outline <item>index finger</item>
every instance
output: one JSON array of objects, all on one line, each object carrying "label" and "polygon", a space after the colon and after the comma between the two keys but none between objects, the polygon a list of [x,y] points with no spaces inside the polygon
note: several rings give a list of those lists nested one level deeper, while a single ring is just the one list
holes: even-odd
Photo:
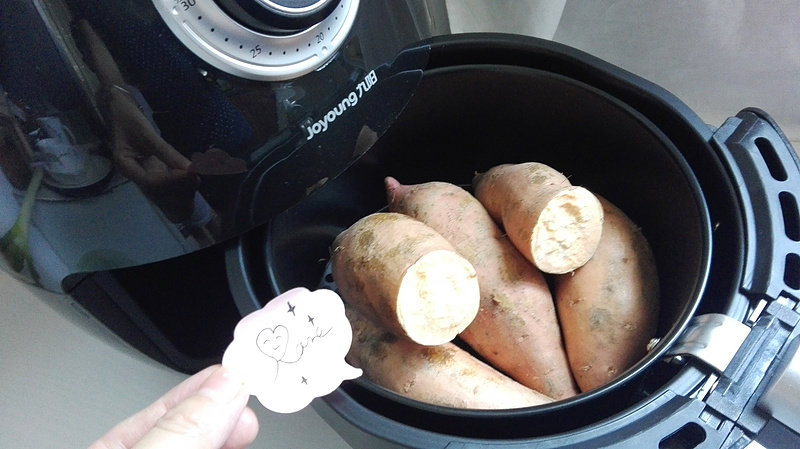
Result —
[{"label": "index finger", "polygon": [[154,132],[151,128],[144,133],[150,137],[152,145],[150,149],[151,154],[153,154],[166,164],[168,167],[176,169],[188,169],[191,161],[167,142],[159,135]]}]

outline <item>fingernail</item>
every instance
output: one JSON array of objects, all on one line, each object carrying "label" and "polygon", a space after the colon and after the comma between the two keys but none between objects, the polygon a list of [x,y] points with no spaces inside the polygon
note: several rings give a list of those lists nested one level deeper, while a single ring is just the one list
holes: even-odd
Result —
[{"label": "fingernail", "polygon": [[226,403],[231,401],[241,393],[244,387],[244,378],[237,373],[227,368],[223,367],[213,373],[203,384],[199,390],[198,394],[204,395],[219,403]]}]

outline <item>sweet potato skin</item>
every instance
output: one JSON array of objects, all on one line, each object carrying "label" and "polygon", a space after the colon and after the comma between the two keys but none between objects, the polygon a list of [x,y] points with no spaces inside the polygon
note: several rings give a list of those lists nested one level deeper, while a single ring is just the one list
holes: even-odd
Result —
[{"label": "sweet potato skin", "polygon": [[[564,187],[572,185],[566,176],[546,164],[535,162],[516,164],[501,164],[493,167],[483,173],[478,173],[474,176],[472,184],[474,194],[481,202],[489,213],[496,221],[501,222],[503,209],[506,203],[506,198],[503,194],[493,195],[488,192],[494,191],[506,194],[513,185],[528,184],[542,186],[549,186]],[[510,185],[508,180],[510,174],[515,179]]]},{"label": "sweet potato skin", "polygon": [[362,369],[366,378],[379,385],[403,396],[434,405],[465,409],[507,409],[533,406],[548,403],[551,399],[514,381],[452,343],[435,346],[423,346],[401,338],[385,330],[347,305],[346,313],[353,329],[354,336],[346,359],[351,364]]},{"label": "sweet potato skin", "polygon": [[[473,320],[479,308],[479,286],[474,269],[454,248],[446,239],[424,223],[402,214],[379,212],[362,218],[337,236],[332,245],[331,264],[333,278],[344,300],[359,311],[401,337],[406,337],[420,344],[440,344],[451,340]],[[408,289],[409,280],[438,281],[442,273],[462,270],[454,277],[453,284],[463,288],[463,295],[455,294],[453,289],[426,290]],[[413,270],[432,256],[442,254],[448,257],[446,262],[419,272]],[[421,298],[420,302],[402,304],[402,295],[407,293],[407,297]]]},{"label": "sweet potato skin", "polygon": [[481,291],[481,306],[475,319],[460,335],[464,341],[489,363],[517,381],[554,399],[565,399],[577,393],[577,388],[572,378],[563,345],[553,299],[543,274],[527,261],[514,247],[478,200],[461,187],[443,182],[433,182],[407,186],[390,177],[385,180],[389,210],[406,214],[425,223],[440,233],[475,267]]},{"label": "sweet potato skin", "polygon": [[501,164],[475,176],[473,180],[475,195],[491,215],[503,228],[516,248],[532,263],[545,273],[558,274],[571,271],[585,263],[593,254],[600,236],[602,224],[602,209],[598,200],[585,188],[571,185],[563,174],[542,163],[530,162],[517,164]]},{"label": "sweet potato skin", "polygon": [[599,198],[604,208],[605,221],[600,242],[591,260],[573,272],[554,277],[554,288],[559,318],[572,371],[581,391],[589,391],[610,382],[646,355],[646,347],[655,334],[658,321],[659,301],[659,285],[655,259],[648,243],[638,227],[619,209],[603,198]]}]

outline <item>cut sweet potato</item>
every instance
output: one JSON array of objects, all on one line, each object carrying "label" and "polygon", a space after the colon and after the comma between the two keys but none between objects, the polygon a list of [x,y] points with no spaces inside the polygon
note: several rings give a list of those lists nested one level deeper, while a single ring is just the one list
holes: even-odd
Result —
[{"label": "cut sweet potato", "polygon": [[493,218],[503,226],[511,241],[526,258],[544,272],[555,274],[570,272],[587,262],[596,249],[602,228],[603,218],[602,208],[596,197],[587,189],[571,185],[563,175],[545,164],[531,162],[519,164],[502,164],[474,177],[473,184],[475,194]]},{"label": "cut sweet potato", "polygon": [[525,259],[512,245],[478,200],[465,190],[455,185],[442,182],[432,182],[409,186],[402,184],[390,177],[385,180],[390,211],[404,213],[423,222],[438,232],[452,243],[457,251],[475,267],[481,291],[481,306],[476,318],[461,334],[461,338],[491,365],[523,384],[555,399],[567,398],[577,393],[563,346],[553,299],[543,274]]},{"label": "cut sweet potato", "polygon": [[447,240],[424,223],[404,215],[395,213],[375,213],[359,220],[337,237],[332,246],[331,264],[333,278],[344,300],[356,309],[398,335],[407,337],[421,345],[437,345],[450,341],[471,323],[477,314],[480,300],[478,280],[473,266],[457,252]]}]

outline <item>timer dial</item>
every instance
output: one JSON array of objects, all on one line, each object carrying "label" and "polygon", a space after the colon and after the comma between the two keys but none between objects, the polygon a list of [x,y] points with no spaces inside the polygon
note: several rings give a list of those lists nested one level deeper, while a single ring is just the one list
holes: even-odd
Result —
[{"label": "timer dial", "polygon": [[300,31],[316,24],[322,21],[335,10],[338,2],[334,0],[216,0],[224,10],[241,23],[256,30],[268,33],[287,34]]},{"label": "timer dial", "polygon": [[228,73],[250,79],[271,81],[291,79],[305,74],[322,66],[344,42],[355,21],[359,0],[152,0],[162,18],[179,40],[199,57],[209,64]]}]

